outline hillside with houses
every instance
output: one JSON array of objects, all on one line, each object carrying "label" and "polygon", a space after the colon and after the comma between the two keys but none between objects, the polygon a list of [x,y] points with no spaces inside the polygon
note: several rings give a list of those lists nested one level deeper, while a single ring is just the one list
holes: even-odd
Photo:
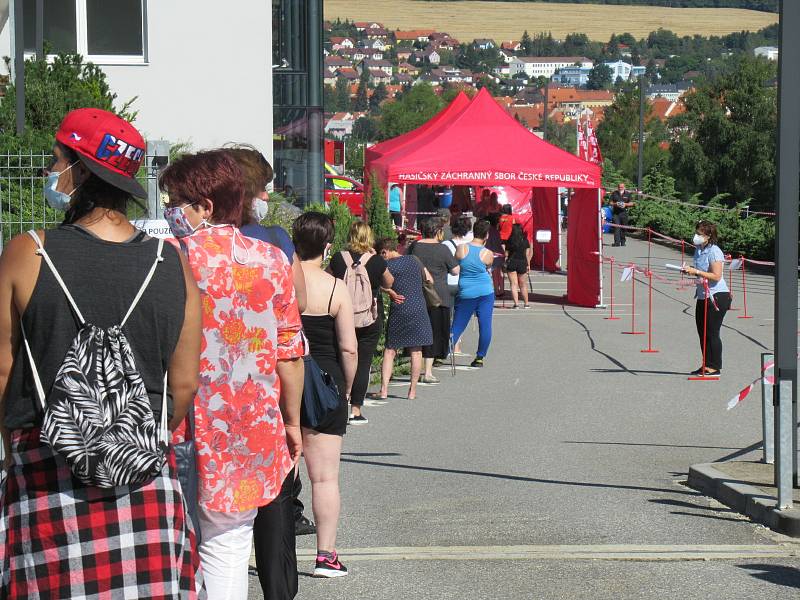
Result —
[{"label": "hillside with houses", "polygon": [[[560,41],[546,33],[531,35],[526,31],[516,40],[473,39],[460,41],[446,32],[430,29],[394,30],[377,21],[354,22],[338,20],[324,23],[325,41],[324,78],[327,116],[326,133],[331,138],[342,139],[352,136],[358,119],[379,118],[382,107],[398,98],[415,85],[427,82],[438,96],[452,94],[452,90],[487,87],[506,110],[532,131],[540,132],[545,118],[555,127],[572,121],[579,115],[588,115],[596,123],[602,121],[605,109],[613,103],[617,93],[643,77],[649,82],[647,93],[653,117],[665,120],[683,112],[682,97],[694,87],[694,82],[708,75],[716,60],[737,53],[747,53],[776,61],[778,49],[770,45],[776,34],[775,28],[711,38],[681,38],[668,31],[660,30],[639,41],[629,34],[614,35],[606,44],[592,41],[577,32]],[[373,134],[359,138],[381,137],[374,126],[362,128]]]}]

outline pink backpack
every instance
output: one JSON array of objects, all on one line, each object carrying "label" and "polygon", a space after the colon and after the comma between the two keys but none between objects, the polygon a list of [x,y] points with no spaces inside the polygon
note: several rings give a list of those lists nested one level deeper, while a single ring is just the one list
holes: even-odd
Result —
[{"label": "pink backpack", "polygon": [[341,254],[347,266],[343,279],[352,299],[354,318],[354,324],[356,328],[366,327],[373,324],[377,319],[377,300],[373,297],[372,288],[366,268],[360,259],[354,262],[350,252],[343,250]]}]

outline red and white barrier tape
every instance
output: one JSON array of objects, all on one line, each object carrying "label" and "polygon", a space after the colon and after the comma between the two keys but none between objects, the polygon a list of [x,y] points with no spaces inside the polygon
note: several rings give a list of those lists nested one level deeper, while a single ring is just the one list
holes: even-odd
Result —
[{"label": "red and white barrier tape", "polygon": [[774,361],[770,361],[763,367],[761,375],[744,388],[735,396],[728,401],[727,410],[731,410],[743,401],[751,392],[755,386],[760,381],[765,385],[774,385],[774,375],[768,375],[767,371],[774,369]]},{"label": "red and white barrier tape", "polygon": [[[774,212],[758,211],[752,211],[739,208],[731,208],[712,206],[690,203],[670,198],[661,197],[646,193],[636,190],[632,190],[631,193],[636,194],[642,197],[665,202],[707,210],[713,210],[727,212],[734,211],[743,212],[749,215],[775,217],[776,213]],[[608,194],[616,190],[604,190]]]}]

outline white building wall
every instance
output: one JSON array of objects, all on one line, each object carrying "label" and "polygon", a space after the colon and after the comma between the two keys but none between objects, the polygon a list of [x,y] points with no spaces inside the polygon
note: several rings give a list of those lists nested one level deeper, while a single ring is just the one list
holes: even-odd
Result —
[{"label": "white building wall", "polygon": [[[264,0],[244,0],[223,4],[216,0],[147,0],[146,64],[120,64],[98,63],[106,74],[112,91],[118,95],[117,106],[136,96],[132,109],[139,112],[135,124],[146,138],[190,143],[194,150],[217,147],[229,141],[252,143],[272,160],[272,42],[271,3]],[[0,34],[0,55],[11,55],[9,21]]]}]

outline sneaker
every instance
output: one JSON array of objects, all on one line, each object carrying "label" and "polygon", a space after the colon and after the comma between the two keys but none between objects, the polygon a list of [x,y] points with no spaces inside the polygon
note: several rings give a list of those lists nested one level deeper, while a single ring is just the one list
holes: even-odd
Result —
[{"label": "sneaker", "polygon": [[355,416],[350,416],[349,421],[349,425],[363,425],[369,422],[367,418],[362,414]]},{"label": "sneaker", "polygon": [[527,304],[524,304],[522,308],[525,310],[527,310],[531,308],[529,304],[525,303]]},{"label": "sneaker", "polygon": [[472,361],[473,362],[469,365],[474,368],[482,368],[484,365],[484,361],[482,357],[477,357]]},{"label": "sneaker", "polygon": [[336,552],[332,552],[332,556],[328,556],[317,554],[313,577],[329,578],[342,577],[348,575],[348,570],[340,561]]},{"label": "sneaker", "polygon": [[295,520],[295,535],[299,536],[302,535],[310,535],[316,533],[316,528],[315,524],[302,514],[300,517]]},{"label": "sneaker", "polygon": [[519,305],[517,304],[512,304],[514,305],[510,308],[513,309],[519,309]]},{"label": "sneaker", "polygon": [[433,364],[433,366],[434,368],[441,367],[445,364],[444,361],[443,361],[439,359],[434,359]]},{"label": "sneaker", "polygon": [[420,379],[419,382],[423,384],[432,385],[438,384],[440,383],[440,379],[435,376],[431,375],[432,376],[427,376],[423,375]]}]

